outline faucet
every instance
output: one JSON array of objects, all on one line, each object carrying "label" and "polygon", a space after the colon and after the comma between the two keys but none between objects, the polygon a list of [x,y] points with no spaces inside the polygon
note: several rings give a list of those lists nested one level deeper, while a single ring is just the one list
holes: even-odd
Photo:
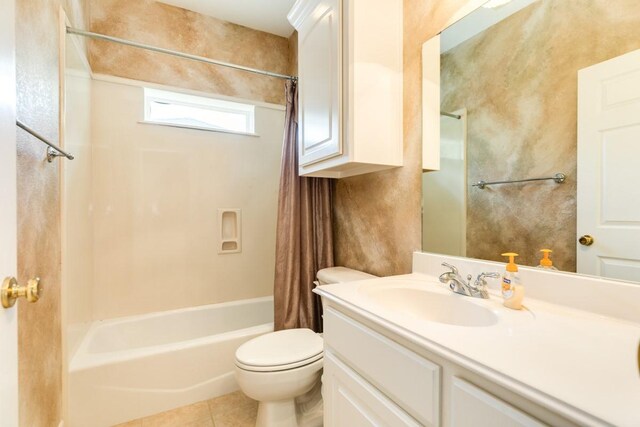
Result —
[{"label": "faucet", "polygon": [[483,273],[479,274],[473,284],[471,284],[472,275],[469,274],[465,280],[459,273],[458,269],[454,266],[445,262],[441,264],[451,270],[440,275],[439,278],[440,282],[448,285],[451,290],[456,293],[477,298],[489,299],[487,288],[486,278],[499,278],[500,274],[495,272]]}]

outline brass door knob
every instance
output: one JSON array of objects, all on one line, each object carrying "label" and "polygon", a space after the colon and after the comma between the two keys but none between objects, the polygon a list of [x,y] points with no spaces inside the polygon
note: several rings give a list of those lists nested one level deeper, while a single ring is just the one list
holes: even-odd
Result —
[{"label": "brass door knob", "polygon": [[581,245],[586,246],[590,246],[594,243],[594,239],[592,236],[588,235],[582,235],[578,240]]},{"label": "brass door knob", "polygon": [[13,277],[8,277],[4,279],[1,291],[1,300],[3,308],[9,308],[13,306],[18,298],[25,297],[27,301],[33,303],[39,300],[42,292],[42,289],[39,278],[30,279],[25,286],[19,286],[16,279]]}]

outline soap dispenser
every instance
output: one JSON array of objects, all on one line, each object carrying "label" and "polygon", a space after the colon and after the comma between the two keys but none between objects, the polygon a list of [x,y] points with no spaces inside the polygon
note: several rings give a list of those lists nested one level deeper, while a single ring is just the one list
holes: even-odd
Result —
[{"label": "soap dispenser", "polygon": [[503,253],[502,256],[509,257],[509,261],[506,267],[506,270],[502,278],[502,293],[504,300],[503,305],[508,308],[518,310],[522,309],[522,302],[524,295],[524,288],[521,283],[518,273],[518,267],[515,263],[515,258],[519,254],[511,252],[512,253]]},{"label": "soap dispenser", "polygon": [[553,266],[553,262],[552,261],[549,257],[552,252],[552,250],[548,249],[542,249],[539,251],[543,253],[543,257],[540,261],[538,267],[541,268],[552,270],[557,270],[557,268]]}]

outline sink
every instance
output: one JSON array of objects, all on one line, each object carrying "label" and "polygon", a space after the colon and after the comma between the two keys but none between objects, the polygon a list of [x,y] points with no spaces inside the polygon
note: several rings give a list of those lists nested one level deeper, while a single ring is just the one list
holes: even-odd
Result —
[{"label": "sink", "polygon": [[384,308],[391,309],[417,319],[452,325],[470,327],[482,327],[496,324],[498,319],[495,313],[487,308],[471,301],[466,297],[452,293],[448,294],[435,293],[425,289],[401,287],[362,288],[369,299]]}]

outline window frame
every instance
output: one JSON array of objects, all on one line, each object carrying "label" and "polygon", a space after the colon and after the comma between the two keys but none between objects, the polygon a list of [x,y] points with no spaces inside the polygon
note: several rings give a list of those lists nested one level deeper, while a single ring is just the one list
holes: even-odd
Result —
[{"label": "window frame", "polygon": [[[251,136],[259,136],[255,131],[255,127],[256,105],[223,99],[165,90],[148,87],[143,87],[143,95],[144,103],[143,118],[139,123],[151,124],[205,131],[227,133]],[[245,117],[245,128],[248,131],[242,131],[226,128],[220,128],[205,126],[201,126],[169,121],[160,120],[156,120],[151,117],[151,107],[154,102],[181,106],[226,113],[236,113]]]}]

